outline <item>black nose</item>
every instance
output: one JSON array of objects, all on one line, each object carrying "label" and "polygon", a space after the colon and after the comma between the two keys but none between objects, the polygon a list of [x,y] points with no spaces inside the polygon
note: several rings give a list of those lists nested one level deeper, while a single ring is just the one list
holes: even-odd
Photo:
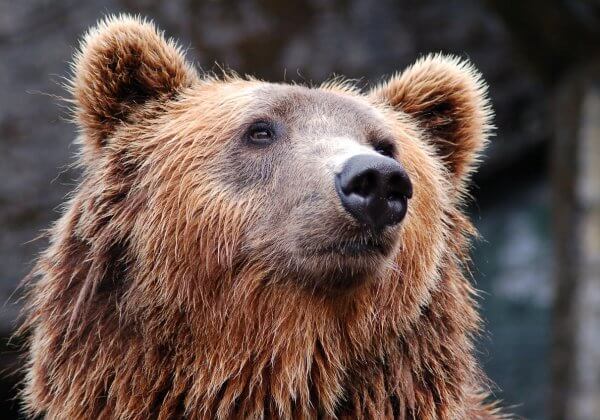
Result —
[{"label": "black nose", "polygon": [[391,158],[383,156],[365,154],[352,157],[345,163],[341,172],[335,176],[336,189],[344,208],[356,219],[362,224],[376,230],[399,223],[406,215],[408,199],[412,197],[412,185],[407,173],[397,161]]}]

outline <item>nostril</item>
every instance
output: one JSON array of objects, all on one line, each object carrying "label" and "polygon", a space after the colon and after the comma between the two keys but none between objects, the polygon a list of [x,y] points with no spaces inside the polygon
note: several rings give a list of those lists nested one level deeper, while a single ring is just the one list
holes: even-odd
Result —
[{"label": "nostril", "polygon": [[410,180],[407,175],[403,172],[393,173],[389,178],[388,182],[389,184],[388,199],[393,200],[408,199],[412,198],[412,185]]},{"label": "nostril", "polygon": [[398,201],[404,198],[406,198],[406,196],[399,192],[394,190],[390,190],[386,198],[387,200],[392,201]]},{"label": "nostril", "polygon": [[367,170],[353,177],[348,184],[346,189],[344,192],[347,194],[355,194],[362,197],[366,197],[372,194],[377,187],[377,180],[378,176],[374,170]]}]

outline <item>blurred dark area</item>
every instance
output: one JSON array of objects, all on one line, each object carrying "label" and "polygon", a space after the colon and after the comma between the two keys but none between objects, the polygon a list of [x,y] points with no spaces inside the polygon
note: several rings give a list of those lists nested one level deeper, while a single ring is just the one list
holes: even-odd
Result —
[{"label": "blurred dark area", "polygon": [[188,57],[204,70],[215,70],[221,65],[271,81],[320,82],[339,73],[366,87],[403,68],[428,52],[452,53],[469,59],[481,70],[489,85],[498,128],[472,188],[473,201],[470,210],[482,237],[474,244],[472,270],[486,324],[480,343],[480,359],[495,385],[494,394],[515,414],[531,419],[600,419],[600,145],[600,1],[584,0],[475,1],[359,0],[211,0],[85,0],[0,0],[0,259],[0,370],[0,418],[18,418],[18,391],[19,343],[10,337],[18,324],[21,294],[17,286],[46,242],[34,239],[60,215],[60,204],[77,182],[78,172],[74,165],[76,130],[60,97],[68,95],[62,85],[69,72],[69,63],[82,33],[104,15],[126,11],[147,16],[188,49]]}]

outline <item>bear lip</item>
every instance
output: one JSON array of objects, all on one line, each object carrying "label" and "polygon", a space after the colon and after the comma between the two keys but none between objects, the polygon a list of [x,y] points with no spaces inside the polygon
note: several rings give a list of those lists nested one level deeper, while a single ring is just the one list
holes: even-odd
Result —
[{"label": "bear lip", "polygon": [[352,241],[348,240],[337,241],[332,243],[305,250],[309,255],[337,254],[343,256],[357,257],[377,255],[384,256],[388,254],[391,250],[392,246],[381,240],[367,238],[365,239]]}]

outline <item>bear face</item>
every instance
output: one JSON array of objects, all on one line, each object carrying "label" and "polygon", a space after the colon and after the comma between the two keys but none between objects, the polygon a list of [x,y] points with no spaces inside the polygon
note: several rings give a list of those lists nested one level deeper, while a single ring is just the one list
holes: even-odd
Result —
[{"label": "bear face", "polygon": [[[423,185],[441,201],[445,199],[436,178],[439,171],[434,162],[427,161],[423,152],[411,144],[405,133],[415,130],[414,123],[393,118],[386,109],[377,107],[355,92],[342,90],[337,85],[326,89],[312,89],[296,86],[285,86],[254,81],[235,81],[235,106],[226,118],[215,118],[226,122],[219,130],[215,153],[185,167],[198,174],[214,173],[214,184],[205,196],[226,195],[229,203],[247,203],[248,210],[239,213],[243,224],[241,236],[234,247],[228,237],[220,237],[221,243],[206,244],[208,249],[230,248],[229,264],[242,260],[250,266],[265,266],[268,282],[292,282],[300,286],[336,295],[386,273],[393,264],[399,243],[401,224],[395,223],[378,228],[364,222],[345,209],[336,184],[345,164],[354,156],[364,157],[374,162],[385,162],[382,152],[396,158],[399,173],[405,173],[400,163],[403,157],[415,154],[426,162],[429,167],[417,167],[409,161],[408,168],[423,178]],[[206,155],[205,139],[198,139],[196,156]],[[261,142],[252,141],[253,129],[269,137]],[[194,118],[198,114],[207,115],[207,111],[199,110],[183,117]],[[420,210],[423,205],[420,194],[413,204]],[[225,99],[227,87],[220,87],[219,96]],[[400,205],[405,211],[407,198],[400,197]],[[416,241],[426,243],[431,240],[424,235]],[[231,124],[234,112],[242,115]],[[202,92],[196,92],[198,99],[206,95]]]},{"label": "bear face", "polygon": [[[453,57],[429,56],[366,93],[340,80],[313,87],[279,84],[226,74],[222,77],[200,76],[173,42],[165,40],[152,24],[133,17],[107,18],[87,34],[73,65],[72,89],[81,145],[82,181],[51,234],[51,244],[37,265],[25,327],[32,330],[26,399],[31,412],[57,415],[88,413],[137,416],[188,414],[192,416],[377,416],[421,413],[446,419],[493,412],[484,405],[483,383],[472,354],[471,335],[479,328],[470,286],[460,271],[472,229],[461,211],[467,181],[490,132],[491,113],[481,77],[470,65]],[[141,395],[125,397],[132,386],[142,390]]]}]

